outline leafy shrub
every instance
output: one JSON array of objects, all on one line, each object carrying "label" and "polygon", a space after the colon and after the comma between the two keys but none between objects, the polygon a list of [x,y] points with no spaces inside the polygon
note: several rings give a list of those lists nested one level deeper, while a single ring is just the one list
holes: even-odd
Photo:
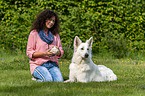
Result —
[{"label": "leafy shrub", "polygon": [[[129,41],[126,40],[124,36],[124,34],[120,34],[116,31],[115,30],[112,34],[110,33],[106,34],[105,38],[104,38],[101,40],[105,43],[99,46],[104,46],[105,47],[106,45],[106,49],[111,53],[112,53],[112,55],[118,58],[121,58],[126,57],[130,49],[131,48],[128,48]],[[100,51],[102,51],[101,49]]]},{"label": "leafy shrub", "polygon": [[[144,10],[145,2],[142,0],[133,1],[125,0],[101,0],[103,1],[97,0],[98,1],[90,0],[63,0],[30,0],[32,1],[26,0],[21,1],[17,0],[0,0],[0,7],[1,8],[0,15],[0,39],[1,45],[0,43],[0,48],[9,49],[13,50],[18,48],[23,51],[26,50],[27,39],[30,32],[30,27],[37,14],[44,9],[48,8],[53,10],[57,12],[59,16],[61,21],[60,32],[61,41],[63,46],[70,44],[71,39],[73,39],[76,35],[80,37],[83,42],[91,37],[94,37],[93,52],[99,52],[102,50],[106,50],[116,52],[118,58],[120,52],[125,53],[127,51],[131,51],[138,50],[136,51],[144,50],[145,46],[144,40],[145,28],[145,14]],[[118,37],[114,40],[114,32],[117,31]],[[72,44],[69,48],[73,48]],[[112,51],[117,47],[116,51]],[[111,37],[105,37],[109,35]],[[123,55],[119,57],[124,57]]]},{"label": "leafy shrub", "polygon": [[73,50],[69,44],[63,46],[64,53],[61,59],[66,59],[71,60],[72,59],[74,50]]}]

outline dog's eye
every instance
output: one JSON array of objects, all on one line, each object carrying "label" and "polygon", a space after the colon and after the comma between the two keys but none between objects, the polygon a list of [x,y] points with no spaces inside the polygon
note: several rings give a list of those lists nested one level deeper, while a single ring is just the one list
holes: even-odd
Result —
[{"label": "dog's eye", "polygon": [[84,48],[81,48],[81,50],[84,50]]}]

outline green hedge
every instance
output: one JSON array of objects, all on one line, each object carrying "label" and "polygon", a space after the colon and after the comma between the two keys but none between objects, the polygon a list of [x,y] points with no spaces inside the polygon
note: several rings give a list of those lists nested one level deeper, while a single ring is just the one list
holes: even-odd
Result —
[{"label": "green hedge", "polygon": [[20,0],[22,1],[16,0],[2,0],[0,3],[0,26],[1,24],[0,31],[0,43],[1,41],[0,47],[5,49],[9,49],[13,50],[18,48],[23,51],[26,50],[27,39],[30,32],[30,28],[34,19],[35,19],[37,14],[44,9],[48,8],[56,11],[59,15],[61,21],[60,30],[60,34],[63,46],[70,44],[73,49],[73,40],[76,35],[80,37],[84,41],[92,36],[94,38],[93,51],[96,52],[102,52],[105,50],[113,53],[113,55],[119,57],[123,57],[127,55],[123,53],[127,53],[131,51],[137,51],[144,50],[145,46],[144,38],[145,32],[145,2],[142,0],[85,0],[30,0]]}]

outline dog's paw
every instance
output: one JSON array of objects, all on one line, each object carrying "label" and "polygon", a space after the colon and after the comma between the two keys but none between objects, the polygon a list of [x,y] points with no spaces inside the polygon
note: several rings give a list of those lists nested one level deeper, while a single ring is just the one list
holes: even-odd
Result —
[{"label": "dog's paw", "polygon": [[83,66],[85,67],[82,67],[81,71],[84,72],[91,70],[92,69],[88,66]]},{"label": "dog's paw", "polygon": [[70,82],[70,80],[66,80],[66,81],[63,82],[65,83]]}]

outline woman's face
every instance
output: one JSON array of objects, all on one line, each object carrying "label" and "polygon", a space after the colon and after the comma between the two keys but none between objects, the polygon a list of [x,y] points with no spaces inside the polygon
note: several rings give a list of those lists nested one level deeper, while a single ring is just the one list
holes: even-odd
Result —
[{"label": "woman's face", "polygon": [[55,16],[51,17],[51,18],[46,20],[46,28],[50,29],[51,28],[52,28],[55,23]]}]

